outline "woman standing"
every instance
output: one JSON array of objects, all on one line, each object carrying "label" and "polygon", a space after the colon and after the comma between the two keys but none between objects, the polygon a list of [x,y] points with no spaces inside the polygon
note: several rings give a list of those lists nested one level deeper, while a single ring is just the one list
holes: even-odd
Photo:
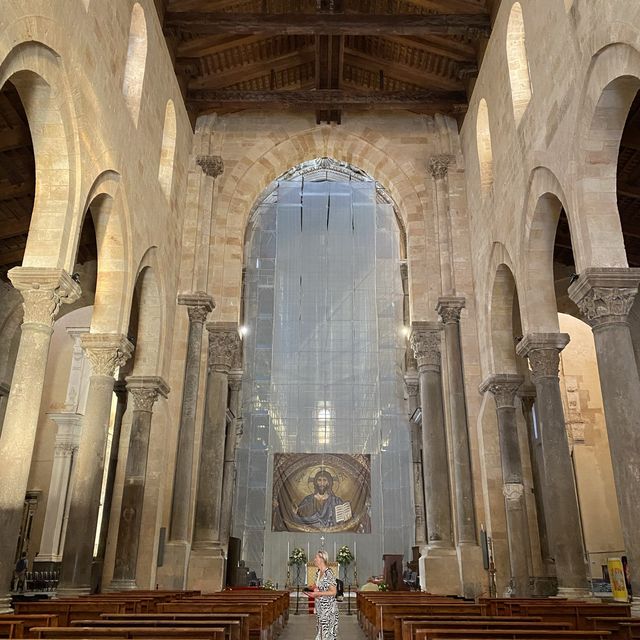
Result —
[{"label": "woman standing", "polygon": [[336,640],[338,627],[338,609],[336,599],[337,588],[336,585],[336,578],[332,570],[328,565],[329,558],[326,550],[319,550],[314,558],[314,564],[318,569],[313,590],[316,604],[317,626],[317,634],[315,640]]}]

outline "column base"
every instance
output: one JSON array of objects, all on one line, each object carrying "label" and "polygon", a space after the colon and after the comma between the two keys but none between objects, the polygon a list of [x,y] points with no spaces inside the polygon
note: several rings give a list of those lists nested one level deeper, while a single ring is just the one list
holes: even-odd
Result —
[{"label": "column base", "polygon": [[224,588],[225,580],[226,559],[224,554],[224,550],[220,547],[213,547],[202,549],[192,549],[189,560],[187,578],[187,589],[192,589],[199,590],[203,593],[219,592]]},{"label": "column base", "polygon": [[91,590],[90,586],[72,587],[66,587],[62,586],[57,588],[56,594],[56,598],[69,598],[87,595],[91,595]]},{"label": "column base", "polygon": [[561,598],[565,598],[573,600],[589,600],[594,599],[591,591],[587,588],[581,588],[559,587],[558,590],[557,597]]},{"label": "column base", "polygon": [[462,585],[462,595],[466,598],[475,599],[488,591],[487,574],[483,565],[482,551],[479,545],[470,543],[463,543],[458,545],[456,549]]},{"label": "column base", "polygon": [[12,599],[10,594],[6,594],[0,597],[0,614],[9,613],[13,613],[11,606]]},{"label": "column base", "polygon": [[189,564],[190,546],[189,542],[177,541],[169,541],[164,548],[164,554],[162,566],[157,568],[156,580],[160,589],[171,590],[186,590],[186,578]]},{"label": "column base", "polygon": [[135,579],[113,579],[105,590],[107,592],[134,590],[138,589]]},{"label": "column base", "polygon": [[462,584],[460,578],[460,570],[456,548],[450,547],[446,548],[426,546],[421,551],[421,556],[419,560],[421,589],[435,595],[462,595]]}]

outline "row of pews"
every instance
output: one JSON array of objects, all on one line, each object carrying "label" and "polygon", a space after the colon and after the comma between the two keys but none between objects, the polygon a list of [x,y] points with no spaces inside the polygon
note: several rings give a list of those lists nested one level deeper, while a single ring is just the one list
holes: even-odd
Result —
[{"label": "row of pews", "polygon": [[50,640],[98,640],[107,638],[111,640],[139,639],[152,640],[275,640],[287,624],[289,612],[289,592],[262,590],[234,590],[203,595],[196,591],[128,591],[78,597],[15,603],[13,614],[0,614],[0,638],[40,638]]},{"label": "row of pews", "polygon": [[419,592],[359,592],[357,596],[359,624],[369,640],[433,640],[437,639],[460,640],[545,640],[629,640],[640,639],[640,618],[631,618],[630,605],[566,599],[480,599],[474,602],[453,598],[434,596]]}]

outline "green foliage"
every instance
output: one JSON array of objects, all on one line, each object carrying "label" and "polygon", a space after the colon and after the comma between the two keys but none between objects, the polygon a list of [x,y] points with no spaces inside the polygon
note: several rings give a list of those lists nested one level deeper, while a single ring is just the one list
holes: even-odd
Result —
[{"label": "green foliage", "polygon": [[353,554],[347,545],[343,545],[339,550],[336,557],[336,560],[338,564],[346,567],[355,559]]},{"label": "green foliage", "polygon": [[297,547],[292,550],[290,557],[289,555],[289,560],[288,564],[291,566],[299,566],[303,565],[307,563],[307,557],[303,549],[299,547]]}]

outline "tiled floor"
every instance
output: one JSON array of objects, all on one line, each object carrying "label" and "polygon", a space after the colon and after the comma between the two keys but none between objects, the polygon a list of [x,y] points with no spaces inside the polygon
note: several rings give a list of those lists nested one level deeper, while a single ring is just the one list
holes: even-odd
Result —
[{"label": "tiled floor", "polygon": [[[278,640],[314,640],[316,632],[316,616],[305,613],[298,615],[291,614],[286,628]],[[339,627],[338,640],[365,640],[365,636],[358,625],[356,615],[341,614],[339,620]]]}]

